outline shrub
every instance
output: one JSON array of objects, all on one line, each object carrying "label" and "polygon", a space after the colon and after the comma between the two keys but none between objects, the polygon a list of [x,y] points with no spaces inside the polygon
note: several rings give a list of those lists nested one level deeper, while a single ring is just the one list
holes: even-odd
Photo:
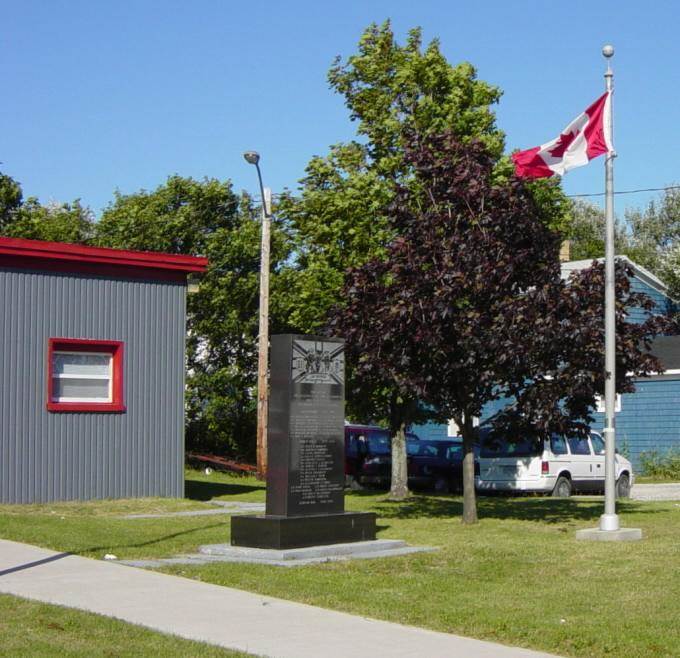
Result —
[{"label": "shrub", "polygon": [[662,479],[675,480],[680,480],[680,450],[676,449],[671,449],[666,452],[661,454],[656,451],[643,452],[640,456],[640,462],[643,475]]}]

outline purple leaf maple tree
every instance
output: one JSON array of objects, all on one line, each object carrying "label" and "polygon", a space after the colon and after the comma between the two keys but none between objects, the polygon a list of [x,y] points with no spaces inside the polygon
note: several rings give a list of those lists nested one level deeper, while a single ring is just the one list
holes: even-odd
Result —
[{"label": "purple leaf maple tree", "polygon": [[[393,434],[393,475],[406,477],[404,429],[423,416],[455,419],[463,438],[463,523],[478,520],[474,483],[474,445],[478,437],[474,422],[488,402],[508,398],[508,405],[492,419],[493,432],[546,432],[587,432],[596,395],[603,390],[604,352],[603,313],[604,287],[602,266],[597,264],[563,282],[558,258],[561,235],[549,228],[527,185],[517,178],[503,179],[494,175],[495,160],[479,141],[461,141],[451,132],[420,138],[415,133],[407,136],[406,161],[414,175],[407,185],[398,186],[388,213],[394,236],[383,257],[347,271],[343,303],[332,311],[328,330],[346,339],[351,378],[348,394],[368,409],[379,404]],[[666,318],[651,316],[642,325],[626,322],[627,311],[635,306],[651,310],[652,302],[643,295],[631,293],[625,266],[617,267],[617,391],[632,391],[634,377],[661,370],[660,363],[647,352],[652,338],[669,327]],[[396,499],[404,495],[403,488],[391,492]]]}]

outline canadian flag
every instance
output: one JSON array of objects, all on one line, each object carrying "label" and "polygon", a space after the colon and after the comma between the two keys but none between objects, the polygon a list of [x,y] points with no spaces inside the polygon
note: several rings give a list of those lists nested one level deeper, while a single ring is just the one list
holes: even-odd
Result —
[{"label": "canadian flag", "polygon": [[512,159],[515,164],[515,172],[517,176],[531,178],[551,177],[555,174],[562,175],[572,169],[585,165],[592,159],[602,154],[613,152],[613,148],[610,142],[611,128],[611,92],[608,91],[569,124],[557,138],[540,146],[513,154]]}]

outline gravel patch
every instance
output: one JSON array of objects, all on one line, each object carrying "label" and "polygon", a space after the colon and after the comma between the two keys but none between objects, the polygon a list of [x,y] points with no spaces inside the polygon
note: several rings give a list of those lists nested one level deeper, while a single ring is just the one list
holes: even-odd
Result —
[{"label": "gravel patch", "polygon": [[635,484],[631,491],[631,499],[645,501],[671,501],[680,500],[680,483],[662,484]]}]

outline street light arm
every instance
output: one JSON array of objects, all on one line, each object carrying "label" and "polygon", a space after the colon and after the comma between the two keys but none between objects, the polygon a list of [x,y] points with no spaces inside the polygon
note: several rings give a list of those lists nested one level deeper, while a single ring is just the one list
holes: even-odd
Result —
[{"label": "street light arm", "polygon": [[270,217],[271,213],[266,200],[264,188],[260,169],[259,162],[256,162],[255,165],[257,172],[258,178],[261,194],[263,213],[263,217]]}]

